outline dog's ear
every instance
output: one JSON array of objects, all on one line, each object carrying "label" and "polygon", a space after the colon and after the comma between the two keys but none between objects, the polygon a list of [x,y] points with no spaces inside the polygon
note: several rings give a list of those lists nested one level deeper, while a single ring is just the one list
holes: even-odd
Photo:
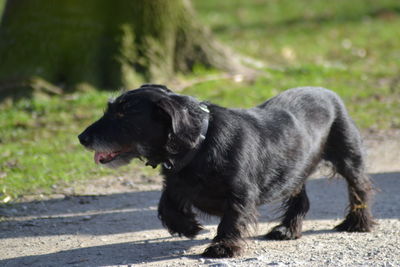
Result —
[{"label": "dog's ear", "polygon": [[168,152],[175,154],[191,148],[195,147],[198,141],[199,133],[200,126],[198,120],[190,112],[188,108],[183,104],[170,97],[165,97],[158,101],[157,105],[161,110],[164,113],[169,117],[172,132],[168,135],[167,148]]}]

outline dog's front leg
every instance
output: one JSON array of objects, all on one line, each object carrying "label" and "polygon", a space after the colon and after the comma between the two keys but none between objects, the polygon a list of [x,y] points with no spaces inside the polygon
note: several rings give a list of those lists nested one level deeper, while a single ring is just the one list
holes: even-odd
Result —
[{"label": "dog's front leg", "polygon": [[242,249],[243,241],[243,235],[246,233],[248,224],[255,222],[255,209],[253,205],[244,205],[236,203],[229,205],[222,218],[217,230],[217,234],[213,240],[213,243],[203,252],[203,256],[208,257],[215,258],[234,257],[240,255]]},{"label": "dog's front leg", "polygon": [[198,223],[192,210],[192,205],[188,201],[181,197],[174,195],[170,194],[167,189],[164,189],[159,203],[158,210],[158,216],[162,223],[164,227],[166,227],[171,234],[178,234],[179,236],[183,235],[189,238],[193,238],[203,229],[202,225]]}]

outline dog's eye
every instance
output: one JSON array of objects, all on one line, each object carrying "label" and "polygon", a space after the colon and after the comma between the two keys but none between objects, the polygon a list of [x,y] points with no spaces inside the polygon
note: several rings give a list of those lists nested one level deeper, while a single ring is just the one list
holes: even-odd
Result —
[{"label": "dog's eye", "polygon": [[128,112],[132,109],[132,105],[128,103],[128,104],[123,105],[121,109],[123,112]]},{"label": "dog's eye", "polygon": [[121,108],[120,112],[126,115],[130,115],[138,113],[140,113],[140,109],[135,105],[131,103],[126,103],[128,104],[123,105]]},{"label": "dog's eye", "polygon": [[126,105],[115,111],[115,113],[116,117],[121,118],[125,117],[126,116],[130,116],[141,113],[140,112],[140,111],[136,109],[130,105]]}]

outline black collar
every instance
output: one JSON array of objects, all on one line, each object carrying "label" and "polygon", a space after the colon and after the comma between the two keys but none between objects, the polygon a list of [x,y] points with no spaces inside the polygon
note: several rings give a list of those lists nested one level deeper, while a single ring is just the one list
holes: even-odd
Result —
[{"label": "black collar", "polygon": [[177,172],[184,168],[194,157],[204,141],[205,140],[209,125],[209,116],[210,112],[206,104],[202,103],[199,104],[200,109],[206,113],[206,115],[203,120],[202,122],[200,134],[199,139],[197,146],[189,151],[177,162],[172,163],[169,159],[161,164],[166,170],[170,171]]}]

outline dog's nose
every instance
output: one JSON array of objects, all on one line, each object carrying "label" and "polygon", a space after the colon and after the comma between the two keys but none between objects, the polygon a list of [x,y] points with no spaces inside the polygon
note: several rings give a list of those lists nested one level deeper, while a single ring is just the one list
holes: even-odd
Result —
[{"label": "dog's nose", "polygon": [[89,146],[91,143],[91,137],[87,134],[84,132],[82,133],[78,136],[78,138],[80,142],[83,146]]}]

